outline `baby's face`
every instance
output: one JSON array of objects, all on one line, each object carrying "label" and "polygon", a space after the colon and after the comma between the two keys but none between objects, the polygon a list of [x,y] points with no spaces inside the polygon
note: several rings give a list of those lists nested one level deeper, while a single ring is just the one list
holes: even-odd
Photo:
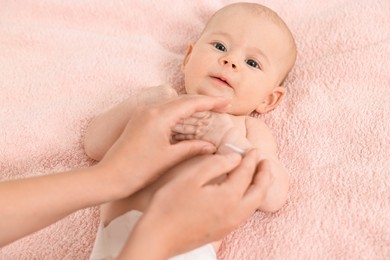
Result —
[{"label": "baby's face", "polygon": [[288,59],[291,58],[290,49],[286,43],[287,34],[267,18],[252,13],[240,8],[227,10],[213,18],[194,46],[190,48],[185,59],[183,69],[185,76],[185,87],[188,94],[200,94],[214,96],[221,96],[231,99],[231,107],[229,113],[236,115],[246,115],[256,110],[263,114],[261,107],[271,98],[273,92],[281,90],[279,84],[289,69]]}]

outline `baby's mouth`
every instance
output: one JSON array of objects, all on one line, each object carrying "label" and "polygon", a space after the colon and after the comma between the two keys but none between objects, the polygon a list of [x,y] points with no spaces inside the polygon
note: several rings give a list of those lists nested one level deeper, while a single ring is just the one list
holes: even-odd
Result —
[{"label": "baby's mouth", "polygon": [[218,83],[225,85],[228,85],[226,86],[231,87],[229,83],[226,79],[216,76],[210,76],[212,79]]}]

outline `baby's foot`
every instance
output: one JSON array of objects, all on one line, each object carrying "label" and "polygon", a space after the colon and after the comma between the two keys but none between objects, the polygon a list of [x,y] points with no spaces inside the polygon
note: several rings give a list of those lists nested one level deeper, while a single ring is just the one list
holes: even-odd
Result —
[{"label": "baby's foot", "polygon": [[229,114],[224,114],[207,111],[204,112],[199,112],[195,113],[189,118],[183,120],[176,125],[173,130],[173,139],[176,141],[188,140],[195,139],[199,139],[211,142],[218,148],[222,143],[225,138],[225,134],[229,132],[234,126]]},{"label": "baby's foot", "polygon": [[140,90],[135,94],[136,104],[139,105],[146,105],[155,103],[159,101],[175,97],[178,95],[176,91],[169,85],[158,85],[160,86],[151,87]]}]

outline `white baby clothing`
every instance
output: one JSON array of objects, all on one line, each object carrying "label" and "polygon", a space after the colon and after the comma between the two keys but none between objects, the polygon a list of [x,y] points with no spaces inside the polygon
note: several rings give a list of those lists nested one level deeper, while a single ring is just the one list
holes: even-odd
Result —
[{"label": "white baby clothing", "polygon": [[[130,211],[111,221],[111,223],[105,228],[102,223],[100,223],[91,255],[89,260],[100,260],[115,259],[119,254],[133,228],[142,214],[140,211]],[[216,254],[211,243],[193,250],[171,258],[168,260],[216,260]],[[153,244],[149,247],[153,250]]]}]

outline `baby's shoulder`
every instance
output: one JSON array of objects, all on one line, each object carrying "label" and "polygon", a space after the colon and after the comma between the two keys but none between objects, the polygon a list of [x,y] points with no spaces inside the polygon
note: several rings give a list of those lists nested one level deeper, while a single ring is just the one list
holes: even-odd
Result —
[{"label": "baby's shoulder", "polygon": [[247,133],[247,123],[246,125],[247,116],[239,116],[228,114],[235,127],[239,129],[243,133]]},{"label": "baby's shoulder", "polygon": [[254,146],[260,149],[263,153],[274,154],[276,153],[276,142],[271,130],[264,122],[264,121],[258,118],[251,117],[247,116],[245,120],[246,128],[246,136]]},{"label": "baby's shoulder", "polygon": [[261,135],[261,139],[265,138],[270,139],[272,139],[272,133],[270,128],[266,125],[262,119],[253,117],[251,116],[235,116],[231,115],[232,120],[235,126],[242,130],[244,132],[245,132],[247,137],[253,138]]},{"label": "baby's shoulder", "polygon": [[245,126],[248,132],[249,131],[255,131],[262,134],[267,133],[271,133],[271,131],[270,129],[265,123],[262,119],[253,117],[251,116],[245,116],[244,119]]}]

